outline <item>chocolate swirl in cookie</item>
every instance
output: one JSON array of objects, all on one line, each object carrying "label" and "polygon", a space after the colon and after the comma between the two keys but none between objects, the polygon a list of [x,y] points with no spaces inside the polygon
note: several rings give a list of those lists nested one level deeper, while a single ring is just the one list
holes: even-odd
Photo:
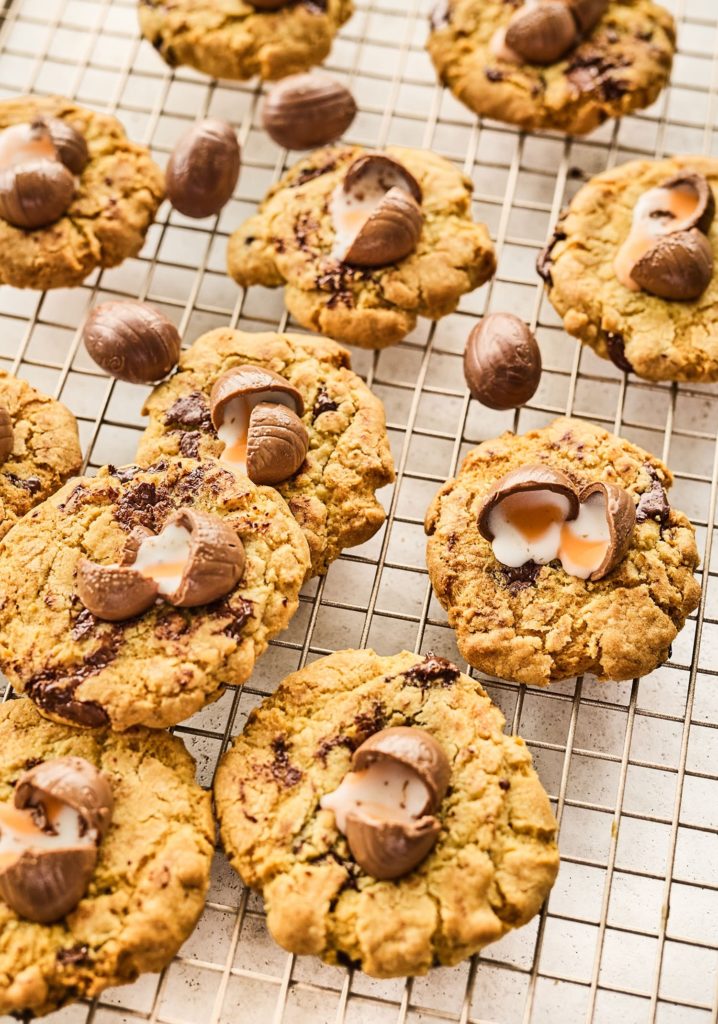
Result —
[{"label": "chocolate swirl in cookie", "polygon": [[635,503],[622,487],[597,481],[578,488],[564,472],[544,465],[527,465],[511,472],[499,480],[483,501],[478,516],[479,533],[491,543],[495,558],[505,566],[516,569],[530,562],[543,566],[557,558],[568,575],[593,581],[604,578],[623,560],[629,548],[636,520]]},{"label": "chocolate swirl in cookie", "polygon": [[12,803],[0,804],[0,897],[19,915],[37,923],[49,923],[59,920],[75,908],[87,891],[98,858],[98,848],[110,827],[113,805],[113,794],[107,777],[83,758],[66,756],[40,763],[22,775],[17,782]]},{"label": "chocolate swirl in cookie", "polygon": [[407,874],[427,856],[435,844],[442,826],[436,816],[449,784],[451,769],[445,751],[430,733],[416,727],[393,727],[376,732],[357,748],[352,757],[352,768],[338,788],[320,799],[321,808],[333,811],[337,828],[345,835],[353,856],[362,869],[376,879],[393,879]]},{"label": "chocolate swirl in cookie", "polygon": [[496,57],[512,63],[552,64],[564,58],[584,36],[591,32],[608,8],[608,0],[528,0],[516,10],[505,28],[498,29],[490,42],[490,49]]},{"label": "chocolate swirl in cookie", "polygon": [[615,273],[621,284],[633,291],[643,290],[662,299],[684,301],[697,299],[705,290],[712,279],[714,259],[712,247],[707,237],[715,215],[715,199],[711,185],[703,174],[684,172],[673,176],[640,196],[634,208],[631,231],[619,250],[614,263]]}]

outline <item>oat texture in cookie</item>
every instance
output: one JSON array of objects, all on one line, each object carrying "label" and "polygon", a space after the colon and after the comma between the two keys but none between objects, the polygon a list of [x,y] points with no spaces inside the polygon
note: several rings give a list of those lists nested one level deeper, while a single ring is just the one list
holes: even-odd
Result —
[{"label": "oat texture in cookie", "polygon": [[295,165],[269,192],[257,213],[231,235],[228,252],[228,271],[240,285],[285,286],[285,299],[288,310],[303,326],[334,338],[369,348],[379,348],[398,342],[415,327],[419,315],[437,319],[454,311],[461,296],[489,279],[495,270],[494,252],[486,227],[471,220],[471,181],[446,160],[428,151],[389,147],[385,153],[408,170],[420,189],[421,232],[414,251],[396,262],[377,267],[352,265],[335,256],[337,237],[332,218],[333,196],[345,180],[348,169],[368,152],[360,147],[338,146],[319,149]]},{"label": "oat texture in cookie", "polygon": [[[676,301],[633,290],[618,280],[615,267],[616,256],[630,233],[635,205],[643,194],[679,174],[694,172],[704,176],[715,194],[718,187],[718,160],[701,156],[682,156],[659,161],[633,161],[598,175],[582,187],[559,220],[550,243],[539,258],[539,271],[547,282],[549,299],[563,318],[566,330],[622,369],[651,380],[718,381],[718,273],[714,271],[708,287],[694,301]],[[718,260],[718,225],[712,224],[707,235],[714,257]]]},{"label": "oat texture in cookie", "polygon": [[[136,724],[160,728],[177,723],[220,696],[226,684],[246,681],[270,638],[285,628],[297,607],[299,590],[309,567],[308,543],[285,504],[274,489],[257,487],[213,460],[165,459],[144,470],[134,466],[102,469],[96,477],[74,480],[13,528],[0,543],[0,664],[15,688],[31,697],[43,713],[53,719],[87,727],[109,724],[120,731]],[[179,508],[215,515],[235,530],[244,545],[244,573],[226,597],[197,607],[176,607],[167,600],[159,600],[143,613],[120,621],[100,621],[83,604],[78,595],[77,567],[83,557],[105,566],[121,564],[129,539],[139,532],[158,533]]]},{"label": "oat texture in cookie", "polygon": [[0,102],[0,129],[31,122],[36,118],[57,119],[74,128],[86,142],[89,158],[81,173],[75,176],[75,194],[66,213],[53,223],[34,230],[19,228],[0,218],[0,247],[4,255],[0,265],[0,281],[22,288],[47,289],[79,285],[96,267],[112,267],[138,253],[164,195],[164,177],[145,147],[129,141],[120,123],[112,116],[88,110],[60,97],[24,97]]},{"label": "oat texture in cookie", "polygon": [[675,47],[675,29],[672,15],[651,0],[611,0],[599,22],[557,61],[545,65],[523,61],[497,42],[516,12],[518,5],[500,0],[439,0],[432,17],[428,49],[439,77],[463,103],[478,114],[531,129],[550,128],[574,134],[589,133],[609,117],[619,117],[652,104],[668,81]]},{"label": "oat texture in cookie", "polygon": [[[538,911],[557,874],[556,821],[522,738],[503,734],[504,718],[478,683],[443,658],[407,653],[382,658],[370,650],[348,650],[326,657],[286,678],[274,695],[255,711],[219,767],[214,790],[222,840],[231,862],[247,884],[263,892],[270,932],[283,947],[295,953],[315,955],[332,964],[351,965],[379,978],[423,974],[433,965],[454,964],[527,921]],[[320,799],[338,788],[350,769],[353,751],[379,730],[399,726],[417,727],[429,733],[443,750],[451,766],[447,792],[437,812],[441,827],[435,847],[417,867],[398,879],[381,881],[365,872],[354,859],[331,810],[320,807]]]},{"label": "oat texture in cookie", "polygon": [[322,63],[329,53],[334,37],[341,26],[353,13],[353,0],[288,0],[284,3],[252,3],[248,0],[230,0],[221,4],[207,0],[139,0],[139,20],[142,33],[170,66],[188,65],[217,78],[244,79],[257,75],[264,79],[278,79]]},{"label": "oat texture in cookie", "polygon": [[[699,563],[694,531],[686,515],[671,506],[667,494],[673,476],[663,463],[637,446],[579,419],[559,418],[547,427],[519,436],[509,433],[479,445],[467,455],[457,477],[443,486],[428,509],[425,525],[429,536],[427,558],[432,585],[456,633],[460,651],[471,665],[491,675],[540,686],[583,673],[592,673],[602,680],[622,680],[645,675],[667,659],[671,643],[699,601],[699,587],[693,574]],[[598,481],[623,487],[635,504],[635,526],[627,553],[614,569],[598,580],[583,580],[565,571],[558,560],[541,566],[531,561],[512,570],[495,559],[490,542],[480,534],[477,519],[483,500],[506,473],[527,465],[539,465],[565,473],[576,488]]]},{"label": "oat texture in cookie", "polygon": [[107,729],[78,731],[43,719],[29,700],[20,699],[0,705],[0,802],[11,802],[16,781],[28,769],[59,757],[81,757],[100,770],[111,785],[114,808],[110,827],[99,848],[99,855],[87,892],[75,910],[54,924],[34,923],[17,915],[0,897],[0,1015],[11,1014],[25,1021],[81,998],[94,998],[108,987],[132,982],[142,973],[161,971],[192,931],[204,905],[214,847],[214,830],[209,797],[195,782],[195,764],[180,740],[166,733],[138,729],[121,736]]},{"label": "oat texture in cookie", "polygon": [[225,445],[218,437],[210,415],[210,395],[217,378],[233,368],[248,364],[274,371],[296,388],[304,402],[303,422],[309,434],[309,450],[299,472],[277,487],[306,535],[312,556],[312,573],[323,573],[343,549],[367,541],[384,522],[384,511],[374,492],[393,480],[393,465],[387,437],[382,403],[351,369],[349,353],[330,339],[293,334],[249,333],[221,328],[200,337],[182,356],[178,372],[154,390],[144,406],[151,420],[138,449],[138,460],[146,464],[164,456],[186,455],[221,458]]},{"label": "oat texture in cookie", "polygon": [[75,418],[65,406],[38,391],[26,382],[0,371],[0,538],[25,514],[56,491],[67,479],[79,470],[82,459]]}]

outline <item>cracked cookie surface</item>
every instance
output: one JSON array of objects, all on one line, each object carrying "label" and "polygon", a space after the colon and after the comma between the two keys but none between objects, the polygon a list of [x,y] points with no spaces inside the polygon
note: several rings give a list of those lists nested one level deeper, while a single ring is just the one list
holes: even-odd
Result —
[{"label": "cracked cookie surface", "polygon": [[15,124],[29,122],[39,115],[63,120],[77,129],[86,139],[90,159],[78,179],[75,196],[67,212],[57,222],[35,230],[19,229],[0,218],[0,246],[3,256],[0,266],[0,281],[21,288],[47,289],[79,285],[96,267],[113,267],[140,251],[147,231],[164,196],[164,176],[145,147],[129,141],[122,126],[114,117],[83,108],[61,97],[25,97],[0,102],[0,130]]},{"label": "cracked cookie surface", "polygon": [[427,47],[439,77],[465,105],[480,115],[519,125],[526,129],[555,129],[573,134],[589,133],[609,117],[619,117],[652,104],[668,81],[675,49],[675,28],[673,18],[664,8],[648,0],[613,0],[597,26],[562,60],[551,65],[517,64],[495,57],[490,44],[495,32],[505,27],[519,4],[502,0],[440,0],[432,19],[432,28]]},{"label": "cracked cookie surface", "polygon": [[0,539],[25,514],[56,491],[67,479],[79,470],[82,460],[75,417],[65,406],[38,391],[25,381],[0,371],[0,406],[6,409],[11,416],[15,446],[6,461],[0,464]]},{"label": "cracked cookie surface", "polygon": [[[95,477],[72,481],[13,528],[0,543],[0,664],[14,687],[32,698],[43,713],[54,719],[91,727],[108,723],[120,731],[138,723],[159,729],[177,723],[220,696],[226,684],[246,681],[269,639],[286,627],[298,605],[298,594],[310,563],[306,540],[284,502],[272,488],[257,487],[211,460],[167,459],[147,469],[106,467]],[[99,621],[84,608],[76,594],[76,567],[80,556],[107,565],[119,562],[129,532],[138,525],[159,533],[167,519],[181,506],[219,515],[236,528],[246,551],[245,575],[228,595],[210,605],[179,609],[162,600],[140,616],[114,623]]]},{"label": "cracked cookie surface", "polygon": [[485,226],[471,221],[471,181],[446,160],[430,152],[390,146],[385,152],[406,167],[422,188],[423,229],[415,252],[399,262],[375,269],[348,266],[331,255],[335,236],[329,209],[330,198],[352,162],[368,150],[353,145],[321,148],[298,162],[268,193],[258,212],[231,235],[228,251],[228,272],[241,285],[285,286],[285,302],[290,313],[306,328],[365,348],[379,348],[398,342],[415,327],[419,315],[435,320],[454,311],[461,296],[488,280],[495,271],[494,249]]},{"label": "cracked cookie surface", "polygon": [[192,931],[204,907],[214,846],[214,829],[209,796],[195,782],[195,763],[180,740],[166,733],[137,729],[120,736],[108,730],[78,731],[43,719],[29,700],[21,699],[0,704],[0,802],[11,801],[16,780],[25,770],[45,760],[72,755],[84,758],[106,774],[115,798],[112,824],[100,847],[98,860],[88,891],[75,910],[53,925],[42,925],[18,917],[0,897],[0,1014],[39,1016],[80,998],[93,998],[108,987],[133,982],[140,973],[159,971],[168,963]]},{"label": "cracked cookie surface", "polygon": [[286,378],[301,394],[306,408],[303,419],[310,438],[308,455],[298,473],[277,488],[299,523],[309,543],[313,574],[323,574],[344,548],[366,542],[382,525],[386,514],[373,492],[394,480],[393,464],[386,432],[383,404],[350,368],[350,353],[329,339],[271,332],[254,334],[228,329],[218,329],[200,337],[182,355],[177,373],[155,389],[145,403],[144,412],[150,415],[150,423],[140,442],[137,458],[144,465],[162,456],[219,457],[224,447],[210,421],[209,398],[215,380],[230,368],[247,363],[264,367]]},{"label": "cracked cookie surface", "polygon": [[353,12],[353,0],[299,0],[275,11],[259,10],[246,0],[223,0],[219,3],[208,0],[140,0],[138,9],[141,32],[170,66],[189,65],[216,78],[245,79],[258,75],[265,80],[276,79],[320,65],[328,54],[337,31]]},{"label": "cracked cookie surface", "polygon": [[[457,477],[444,485],[428,509],[425,526],[429,535],[427,561],[432,585],[457,635],[459,650],[471,665],[491,675],[540,686],[583,673],[593,673],[601,679],[625,680],[649,673],[668,658],[671,643],[699,601],[700,589],[693,575],[699,561],[693,528],[685,515],[669,505],[666,494],[672,483],[672,474],[662,462],[631,443],[579,419],[559,418],[547,427],[518,436],[508,433],[481,444],[467,455]],[[564,472],[577,484],[599,480],[625,487],[636,503],[636,526],[627,556],[605,577],[593,583],[567,574],[558,561],[541,566],[530,563],[518,569],[505,568],[495,559],[490,544],[478,533],[477,518],[482,499],[504,474],[523,465],[541,463]]]},{"label": "cracked cookie surface", "polygon": [[[549,299],[564,320],[565,329],[618,366],[651,380],[718,381],[718,269],[703,294],[695,301],[668,301],[642,291],[632,291],[618,281],[614,268],[615,257],[630,231],[634,206],[641,194],[681,171],[692,170],[704,175],[715,194],[718,190],[718,160],[700,156],[684,156],[658,161],[633,161],[598,175],[581,188],[558,222],[552,240],[539,258],[539,271],[547,282]],[[714,223],[707,234],[718,265],[718,223]]]},{"label": "cracked cookie surface", "polygon": [[[444,659],[408,653],[382,658],[370,650],[348,650],[326,657],[287,677],[273,696],[251,713],[244,731],[222,761],[216,777],[215,799],[225,850],[247,884],[263,891],[269,929],[281,946],[296,953],[317,955],[328,963],[354,965],[376,978],[423,974],[434,964],[454,964],[533,917],[553,884],[558,868],[555,820],[522,738],[503,735],[504,719],[479,684]],[[354,862],[345,839],[335,828],[333,813],[318,806],[321,796],[335,789],[350,768],[351,754],[370,734],[397,725],[420,726],[439,740],[451,764],[450,787],[438,813],[443,828],[432,852],[410,873],[395,881],[377,881]]]}]

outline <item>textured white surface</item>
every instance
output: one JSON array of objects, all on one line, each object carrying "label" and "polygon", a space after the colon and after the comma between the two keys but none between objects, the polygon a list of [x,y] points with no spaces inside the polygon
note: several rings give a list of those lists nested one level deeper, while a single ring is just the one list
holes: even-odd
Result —
[{"label": "textured white surface", "polygon": [[[284,954],[267,935],[260,903],[217,856],[210,902],[198,929],[166,973],[105,994],[98,1005],[70,1007],[48,1019],[54,1024],[288,1024],[427,1024],[434,1021],[528,1024],[717,1024],[718,1008],[718,547],[715,543],[718,387],[652,385],[629,379],[566,336],[546,300],[533,263],[560,208],[585,177],[635,155],[718,151],[718,13],[715,0],[673,0],[681,37],[671,85],[651,110],[574,142],[558,136],[523,135],[498,123],[479,123],[436,83],[424,46],[428,0],[359,0],[357,12],[337,41],[327,67],[349,83],[362,109],[347,137],[353,142],[433,147],[473,176],[476,214],[487,222],[500,250],[499,275],[433,329],[424,321],[405,343],[379,354],[355,351],[354,364],[385,401],[399,480],[383,497],[392,518],[379,536],[335,563],[324,582],[310,584],[293,624],[261,661],[249,685],[230,692],[178,730],[198,759],[200,779],[209,785],[219,754],[261,698],[289,671],[333,649],[367,643],[386,654],[403,647],[458,657],[444,614],[431,596],[424,564],[423,513],[433,493],[472,445],[506,428],[529,429],[568,411],[594,420],[666,457],[678,476],[672,499],[694,518],[706,566],[702,605],[675,643],[670,662],[639,683],[598,685],[590,677],[545,691],[492,682],[488,690],[529,744],[561,821],[562,869],[544,915],[471,961],[412,982],[380,982]],[[187,343],[207,329],[233,323],[251,331],[286,325],[281,293],[255,288],[244,294],[224,275],[226,239],[289,162],[258,127],[256,85],[210,82],[188,70],[169,71],[138,33],[133,0],[15,0],[0,36],[0,95],[59,92],[117,113],[133,138],[151,143],[161,164],[178,136],[194,118],[208,114],[231,119],[244,143],[243,169],[234,197],[217,220],[191,222],[164,207],[140,257],[73,290],[46,294],[0,289],[0,364],[63,399],[76,413],[90,466],[131,461],[139,434],[144,388],[108,381],[80,348],[76,330],[89,303],[116,296],[148,298],[177,322]],[[491,412],[468,400],[461,367],[463,344],[477,313],[510,309],[536,326],[546,368],[536,398],[518,415]]]}]

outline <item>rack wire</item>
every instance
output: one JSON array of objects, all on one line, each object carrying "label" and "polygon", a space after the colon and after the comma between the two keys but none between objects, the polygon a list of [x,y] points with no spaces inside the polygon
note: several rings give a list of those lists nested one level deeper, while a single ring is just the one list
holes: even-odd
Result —
[{"label": "rack wire", "polygon": [[[436,326],[423,321],[403,344],[379,353],[353,351],[354,365],[385,402],[397,470],[397,484],[383,493],[388,521],[376,538],[339,558],[325,578],[307,585],[291,628],[272,644],[250,680],[176,729],[197,759],[199,780],[210,786],[218,759],[254,707],[286,673],[337,648],[370,645],[383,654],[405,647],[460,659],[443,612],[432,596],[424,563],[423,513],[431,497],[472,445],[505,429],[527,430],[566,412],[598,422],[664,457],[677,474],[672,499],[693,518],[703,552],[701,605],[675,642],[670,661],[640,682],[600,685],[588,676],[541,690],[488,679],[485,684],[513,730],[525,736],[560,820],[561,872],[545,908],[531,924],[454,969],[434,969],[427,978],[383,982],[281,951],[268,936],[260,899],[241,885],[218,852],[208,906],[194,935],[165,972],[51,1015],[52,1024],[430,1024],[544,1024],[718,1024],[718,771],[712,754],[718,743],[718,518],[718,387],[651,384],[627,377],[566,337],[534,271],[534,260],[562,206],[586,177],[624,160],[680,152],[718,153],[718,13],[714,0],[668,1],[679,24],[679,48],[671,84],[650,110],[606,125],[586,139],[527,134],[494,122],[479,122],[437,84],[424,47],[429,0],[358,0],[357,11],[336,42],[326,67],[349,84],[361,108],[347,139],[378,147],[388,142],[436,149],[474,178],[476,216],[488,224],[499,252],[499,274]],[[148,299],[175,320],[187,344],[208,329],[229,324],[246,330],[283,329],[288,323],[279,292],[237,289],[224,272],[226,237],[292,161],[259,131],[257,83],[212,82],[188,69],[169,70],[138,33],[134,0],[7,0],[0,16],[0,96],[57,92],[120,117],[132,138],[149,144],[162,165],[182,128],[207,113],[233,121],[243,146],[243,170],[234,198],[218,218],[193,223],[164,205],[140,256],[114,270],[94,273],[82,288],[40,294],[0,288],[0,364],[64,401],[77,415],[88,468],[132,461],[142,422],[139,412],[146,389],[107,380],[79,345],[78,326],[88,305],[110,296]],[[515,310],[537,329],[546,368],[533,402],[516,413],[493,413],[468,400],[461,367],[463,344],[476,315],[488,310]]]}]

